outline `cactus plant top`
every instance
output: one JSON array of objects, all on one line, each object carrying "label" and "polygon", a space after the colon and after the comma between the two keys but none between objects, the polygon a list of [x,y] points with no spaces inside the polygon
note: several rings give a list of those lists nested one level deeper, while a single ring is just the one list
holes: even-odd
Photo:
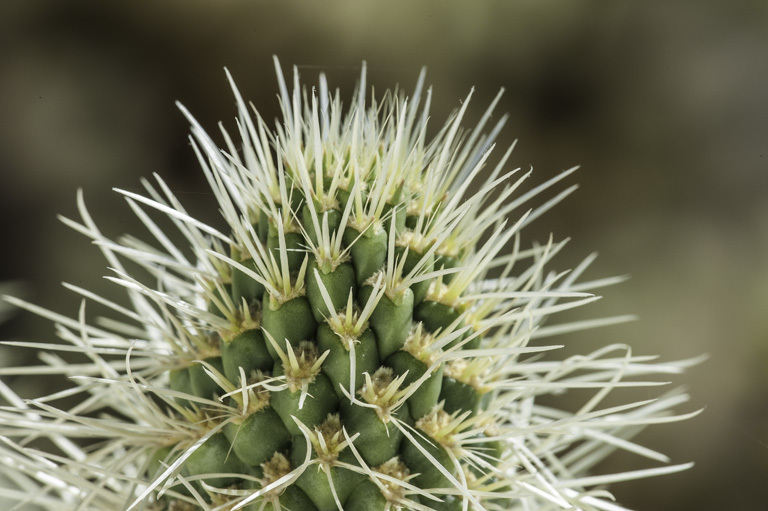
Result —
[{"label": "cactus plant top", "polygon": [[[409,98],[398,91],[368,96],[364,65],[358,89],[346,104],[321,75],[318,88],[302,87],[297,70],[289,88],[275,59],[283,115],[273,127],[246,105],[230,77],[238,108],[237,122],[218,145],[182,106],[192,126],[190,141],[227,227],[223,231],[191,216],[163,180],[145,181],[145,194],[117,190],[147,229],[150,242],[129,236],[115,241],[103,236],[78,196],[81,220],[63,220],[95,242],[112,270],[108,278],[128,292],[127,306],[70,285],[84,299],[80,316],[71,319],[15,299],[9,301],[54,320],[62,343],[20,343],[40,350],[41,366],[1,369],[0,374],[66,375],[72,386],[54,395],[24,402],[2,383],[0,392],[11,404],[0,411],[0,472],[12,483],[0,490],[1,497],[55,511],[318,510],[617,510],[605,484],[686,469],[630,439],[645,425],[687,418],[669,412],[687,397],[675,391],[647,401],[608,404],[607,397],[625,387],[659,385],[657,374],[680,372],[689,362],[658,364],[618,343],[578,356],[558,355],[570,332],[623,321],[624,317],[557,323],[557,313],[596,301],[593,290],[622,279],[579,280],[594,256],[568,273],[549,269],[564,241],[522,247],[521,230],[574,190],[573,186],[542,201],[537,198],[573,173],[569,170],[525,192],[526,173],[506,168],[514,144],[499,158],[488,160],[505,118],[490,126],[497,97],[472,131],[461,127],[472,93],[434,136],[428,136],[430,89],[425,89],[423,72]],[[653,460],[655,468],[615,474],[593,473],[594,466],[616,449]],[[89,300],[112,310],[118,317],[86,321]]]}]

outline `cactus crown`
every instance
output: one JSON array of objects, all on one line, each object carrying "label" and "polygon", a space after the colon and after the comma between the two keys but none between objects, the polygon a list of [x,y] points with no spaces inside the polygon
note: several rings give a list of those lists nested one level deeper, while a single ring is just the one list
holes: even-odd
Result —
[{"label": "cactus crown", "polygon": [[[272,130],[258,114],[252,115],[230,78],[239,109],[235,137],[222,130],[225,147],[222,151],[183,106],[192,126],[191,144],[229,228],[225,233],[191,217],[164,182],[145,182],[146,196],[118,189],[155,239],[152,245],[129,237],[114,243],[101,234],[79,198],[82,221],[64,221],[96,241],[116,275],[109,278],[129,291],[131,310],[71,285],[73,290],[114,310],[125,318],[91,325],[14,301],[58,322],[60,337],[91,362],[74,368],[48,353],[38,371],[77,376],[68,395],[83,399],[74,409],[54,408],[51,397],[3,413],[0,433],[10,438],[0,450],[24,488],[38,488],[30,500],[47,509],[383,510],[613,509],[606,493],[588,487],[622,479],[680,470],[685,465],[588,478],[584,475],[613,449],[620,448],[663,462],[663,456],[628,440],[644,424],[680,418],[665,415],[686,396],[675,392],[653,401],[602,409],[602,401],[614,388],[655,383],[624,379],[647,373],[677,371],[686,364],[648,365],[625,346],[615,344],[588,355],[558,360],[549,352],[561,347],[540,342],[549,336],[628,319],[624,317],[545,326],[548,316],[596,300],[589,291],[622,279],[576,282],[593,258],[567,274],[544,269],[565,243],[520,248],[520,230],[575,189],[570,187],[539,207],[520,212],[528,202],[569,175],[572,169],[523,194],[516,193],[528,174],[504,170],[512,146],[494,168],[483,171],[504,118],[484,135],[498,96],[471,132],[460,127],[472,93],[430,142],[426,136],[431,89],[425,89],[423,72],[410,99],[389,91],[380,99],[366,98],[365,67],[351,104],[345,110],[339,92],[331,93],[322,74],[318,90],[302,88],[296,71],[291,92],[276,61],[283,117]],[[595,389],[595,394],[574,412],[540,404],[539,397],[576,388]],[[148,211],[167,215],[192,251],[173,242]],[[25,437],[48,437],[65,455],[42,455],[28,447]],[[151,276],[148,285],[123,267],[125,260],[140,264]],[[69,438],[99,438],[93,446],[81,447]]]}]

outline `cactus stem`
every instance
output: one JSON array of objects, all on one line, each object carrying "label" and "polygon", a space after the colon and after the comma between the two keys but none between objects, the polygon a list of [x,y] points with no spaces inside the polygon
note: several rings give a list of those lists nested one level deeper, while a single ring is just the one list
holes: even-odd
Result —
[{"label": "cactus stem", "polygon": [[[0,383],[0,391],[13,405],[2,409],[3,437],[0,447],[0,479],[24,483],[29,504],[52,508],[200,510],[494,511],[513,508],[611,507],[602,484],[681,470],[689,465],[594,476],[588,470],[618,448],[664,463],[665,456],[632,442],[631,436],[645,425],[686,419],[669,411],[688,397],[682,393],[616,406],[603,403],[616,388],[657,385],[639,375],[680,373],[691,361],[661,364],[617,344],[579,356],[545,353],[563,347],[539,339],[612,323],[624,317],[546,324],[549,315],[597,300],[586,292],[622,280],[615,278],[576,283],[595,256],[589,256],[571,272],[549,270],[551,260],[565,244],[552,241],[520,251],[520,230],[575,190],[571,187],[515,218],[509,214],[571,173],[573,168],[522,195],[515,191],[531,172],[505,171],[513,143],[489,175],[481,174],[505,117],[487,134],[481,132],[499,99],[498,95],[473,131],[459,128],[473,92],[434,137],[426,132],[431,91],[422,94],[423,72],[411,101],[394,91],[366,106],[365,65],[351,107],[342,110],[340,93],[329,95],[324,75],[318,92],[302,89],[296,68],[290,94],[276,59],[283,117],[274,129],[247,107],[227,72],[237,103],[237,143],[222,129],[225,147],[222,151],[184,107],[179,107],[192,124],[190,142],[228,228],[227,235],[189,216],[164,180],[143,181],[146,196],[119,191],[153,237],[149,243],[130,237],[112,241],[99,232],[78,194],[79,221],[64,220],[96,243],[117,275],[109,278],[128,291],[131,309],[71,286],[84,300],[77,318],[69,318],[19,301],[15,303],[56,322],[63,343],[23,343],[41,351],[43,366],[0,369],[0,375],[60,375],[74,380],[73,388],[26,403]],[[85,301],[94,301],[121,315],[91,326],[86,322]],[[561,409],[544,400],[572,389],[594,389],[586,398]],[[39,456],[25,444],[32,437],[58,448],[56,455]],[[144,211],[151,208],[179,232],[183,247]],[[61,396],[81,400],[64,410],[53,406]],[[76,365],[54,352],[75,353],[87,361]],[[148,275],[131,276],[125,261]],[[93,438],[86,447],[72,438]]]}]

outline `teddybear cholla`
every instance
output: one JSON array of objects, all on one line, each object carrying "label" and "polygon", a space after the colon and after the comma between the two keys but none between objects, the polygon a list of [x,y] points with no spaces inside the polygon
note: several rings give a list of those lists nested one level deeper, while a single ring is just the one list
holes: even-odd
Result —
[{"label": "teddybear cholla", "polygon": [[[360,510],[474,510],[619,509],[605,492],[587,488],[612,481],[681,470],[685,465],[587,478],[584,474],[617,447],[663,462],[664,456],[626,440],[646,424],[681,418],[664,416],[686,396],[675,392],[658,400],[601,408],[602,399],[616,387],[654,384],[624,377],[678,371],[684,364],[652,365],[618,344],[581,356],[555,358],[559,346],[540,341],[546,337],[627,319],[623,317],[545,326],[549,315],[596,300],[586,292],[621,279],[576,282],[593,258],[567,273],[544,270],[563,242],[520,248],[520,230],[572,191],[573,186],[537,208],[521,212],[537,194],[569,175],[570,170],[523,194],[517,190],[527,176],[503,169],[512,146],[492,169],[485,165],[504,118],[483,136],[498,96],[472,132],[459,128],[470,97],[429,142],[426,137],[431,90],[423,91],[423,72],[409,100],[395,92],[366,100],[365,69],[358,90],[345,113],[339,93],[330,94],[323,75],[317,92],[300,87],[297,74],[290,94],[278,66],[282,117],[274,131],[248,109],[233,84],[239,110],[236,142],[222,129],[226,150],[220,150],[192,117],[192,144],[230,232],[222,232],[190,217],[161,179],[158,188],[146,182],[147,196],[119,190],[155,239],[154,246],[129,237],[113,243],[100,233],[79,198],[83,222],[65,221],[97,242],[117,276],[109,277],[129,290],[131,310],[73,286],[69,287],[125,316],[92,326],[19,303],[57,320],[61,336],[90,361],[74,368],[48,352],[42,371],[71,375],[82,402],[73,409],[54,409],[49,398],[4,414],[3,435],[17,438],[32,431],[51,439],[66,455],[42,455],[8,439],[2,451],[13,464],[16,482],[31,491],[29,500],[49,509]],[[560,409],[540,403],[540,396],[594,388],[587,400]],[[145,208],[163,212],[184,238],[175,242]],[[142,283],[122,263],[137,263],[152,276]],[[99,438],[91,447],[76,446],[69,437]],[[47,457],[43,477],[35,459]]]}]

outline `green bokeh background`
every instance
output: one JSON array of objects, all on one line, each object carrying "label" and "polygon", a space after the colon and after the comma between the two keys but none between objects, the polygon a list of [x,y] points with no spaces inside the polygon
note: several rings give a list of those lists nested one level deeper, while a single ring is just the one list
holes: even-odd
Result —
[{"label": "green bokeh background", "polygon": [[[506,89],[497,112],[511,115],[499,141],[504,146],[519,138],[510,165],[534,168],[534,183],[579,163],[583,167],[567,184],[580,183],[580,190],[530,228],[528,240],[573,237],[559,264],[565,268],[596,249],[601,254],[590,277],[629,273],[631,280],[604,293],[607,297],[579,315],[639,314],[640,321],[561,339],[575,352],[610,342],[629,342],[639,354],[660,354],[668,360],[709,353],[709,360],[675,381],[687,386],[694,398],[686,410],[706,408],[700,416],[685,423],[655,427],[643,434],[645,443],[670,455],[674,463],[697,462],[687,473],[613,486],[620,503],[639,510],[765,510],[768,475],[768,185],[768,6],[764,0],[723,2],[535,1],[216,1],[114,2],[71,0],[67,2],[5,1],[0,8],[0,279],[23,282],[21,293],[36,302],[72,316],[80,302],[59,284],[65,280],[115,297],[120,291],[101,278],[108,273],[97,249],[55,220],[57,212],[74,217],[76,188],[83,187],[90,210],[107,234],[144,233],[112,186],[138,191],[140,177],[162,174],[192,212],[219,221],[187,140],[187,125],[173,103],[179,99],[213,132],[219,120],[231,127],[236,110],[222,68],[228,66],[242,91],[268,119],[277,116],[276,84],[270,56],[277,53],[286,69],[296,63],[303,79],[314,83],[321,68],[348,99],[363,60],[368,62],[369,82],[380,93],[398,83],[410,91],[423,64],[434,87],[433,128],[476,86],[470,120],[476,120],[501,86]],[[0,331],[3,337],[46,341],[54,336],[50,323],[20,313]],[[19,378],[11,382],[26,397],[57,383]],[[617,456],[602,468],[607,471],[649,466],[629,456]],[[1,364],[29,363],[30,354],[0,350]]]}]

